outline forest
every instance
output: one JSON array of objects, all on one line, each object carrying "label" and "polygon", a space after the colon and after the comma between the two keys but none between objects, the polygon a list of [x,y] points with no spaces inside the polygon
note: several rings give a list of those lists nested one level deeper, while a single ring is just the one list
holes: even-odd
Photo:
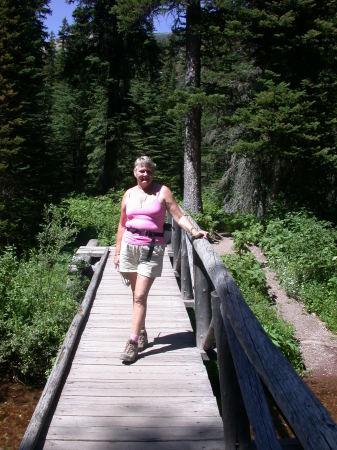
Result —
[{"label": "forest", "polygon": [[[246,243],[261,242],[272,261],[280,270],[288,288],[327,320],[331,329],[337,330],[335,309],[337,286],[336,267],[337,133],[337,2],[333,0],[174,1],[146,0],[68,0],[76,5],[73,25],[64,20],[57,36],[47,34],[43,22],[49,11],[48,0],[0,0],[0,287],[3,314],[0,320],[0,336],[7,336],[0,346],[0,363],[23,377],[44,378],[55,355],[55,347],[61,342],[78,301],[77,294],[85,289],[85,280],[73,280],[73,289],[65,289],[63,262],[70,256],[63,250],[90,237],[99,238],[102,244],[113,244],[121,192],[133,184],[132,167],[136,156],[147,154],[157,163],[157,180],[169,185],[183,205],[210,230],[235,232],[239,248],[243,249]],[[170,14],[175,20],[170,34],[154,34],[153,19],[159,14]],[[49,320],[40,319],[45,312]]]}]

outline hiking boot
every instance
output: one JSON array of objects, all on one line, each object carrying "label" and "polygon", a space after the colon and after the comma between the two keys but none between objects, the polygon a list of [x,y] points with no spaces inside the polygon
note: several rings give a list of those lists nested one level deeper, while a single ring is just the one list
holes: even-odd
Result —
[{"label": "hiking boot", "polygon": [[148,342],[147,333],[145,329],[142,329],[140,332],[138,342],[138,351],[140,352],[144,350],[148,345]]},{"label": "hiking boot", "polygon": [[136,360],[138,353],[138,344],[137,342],[132,340],[133,339],[129,339],[126,344],[124,352],[120,355],[120,359],[126,362],[133,362]]}]

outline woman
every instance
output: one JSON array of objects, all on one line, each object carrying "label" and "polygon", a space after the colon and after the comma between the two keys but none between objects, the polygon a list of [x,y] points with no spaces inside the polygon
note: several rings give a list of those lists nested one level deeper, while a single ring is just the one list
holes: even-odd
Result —
[{"label": "woman", "polygon": [[141,156],[134,162],[134,175],[137,182],[136,186],[127,190],[122,199],[120,220],[117,233],[114,263],[124,277],[130,281],[133,294],[133,313],[131,334],[124,351],[121,355],[121,359],[126,362],[132,362],[136,360],[139,351],[143,350],[148,343],[145,323],[148,294],[155,278],[161,276],[165,244],[163,233],[163,229],[166,211],[168,211],[181,228],[191,233],[194,238],[203,237],[207,238],[208,232],[196,229],[181,211],[172,193],[168,187],[157,183],[153,180],[156,165],[148,156]]}]

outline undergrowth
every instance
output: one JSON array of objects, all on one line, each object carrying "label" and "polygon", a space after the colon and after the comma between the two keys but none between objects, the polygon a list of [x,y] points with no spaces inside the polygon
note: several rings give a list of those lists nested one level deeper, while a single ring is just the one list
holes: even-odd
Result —
[{"label": "undergrowth", "polygon": [[267,223],[264,233],[260,240],[262,248],[267,257],[270,264],[277,272],[281,283],[289,294],[303,301],[308,311],[316,313],[327,325],[332,331],[337,332],[337,250],[336,246],[337,232],[328,222],[322,221],[305,211],[287,213],[283,219],[275,218]]},{"label": "undergrowth", "polygon": [[76,226],[80,232],[86,232],[92,238],[97,238],[100,245],[105,246],[115,244],[115,238],[119,221],[121,201],[123,196],[123,192],[111,190],[107,195],[94,197],[80,196],[63,200],[62,204],[65,209],[67,215]]},{"label": "undergrowth", "polygon": [[300,352],[298,344],[294,336],[294,328],[288,323],[278,316],[274,306],[271,303],[267,291],[265,276],[264,272],[259,264],[251,253],[243,253],[238,255],[224,255],[222,258],[225,265],[231,273],[244,297],[248,305],[251,309],[263,328],[274,344],[278,347],[293,366],[297,372],[302,373],[304,370],[304,364]]},{"label": "undergrowth", "polygon": [[268,258],[268,262],[278,275],[281,284],[289,295],[303,302],[308,312],[317,314],[333,332],[337,333],[337,230],[328,222],[319,219],[306,210],[292,211],[287,212],[274,210],[272,215],[260,222],[253,218],[240,230],[233,233],[235,240],[235,248],[241,252],[250,244],[259,244]]},{"label": "undergrowth", "polygon": [[78,307],[79,302],[82,298],[87,283],[73,275],[71,287],[67,289],[67,271],[71,258],[70,254],[62,253],[63,247],[74,238],[76,230],[70,222],[66,220],[61,210],[53,205],[46,209],[45,218],[46,220],[38,236],[39,248],[30,252],[27,256],[19,259],[14,247],[7,247],[0,255],[0,363],[1,371],[8,373],[21,380],[30,382],[39,383],[44,381]]}]

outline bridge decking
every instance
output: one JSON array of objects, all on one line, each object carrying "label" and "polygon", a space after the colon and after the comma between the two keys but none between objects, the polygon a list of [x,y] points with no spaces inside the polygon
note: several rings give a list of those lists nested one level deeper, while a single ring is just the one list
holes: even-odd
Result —
[{"label": "bridge decking", "polygon": [[195,339],[167,253],[164,260],[163,276],[157,279],[151,289],[148,302],[147,327],[150,345],[133,365],[123,365],[119,359],[130,331],[132,308],[131,289],[123,285],[119,275],[113,267],[113,253],[110,253],[93,306],[49,427],[43,448],[68,450],[107,449],[135,450],[160,449],[175,450],[224,449],[223,425],[199,351],[195,346]]}]

